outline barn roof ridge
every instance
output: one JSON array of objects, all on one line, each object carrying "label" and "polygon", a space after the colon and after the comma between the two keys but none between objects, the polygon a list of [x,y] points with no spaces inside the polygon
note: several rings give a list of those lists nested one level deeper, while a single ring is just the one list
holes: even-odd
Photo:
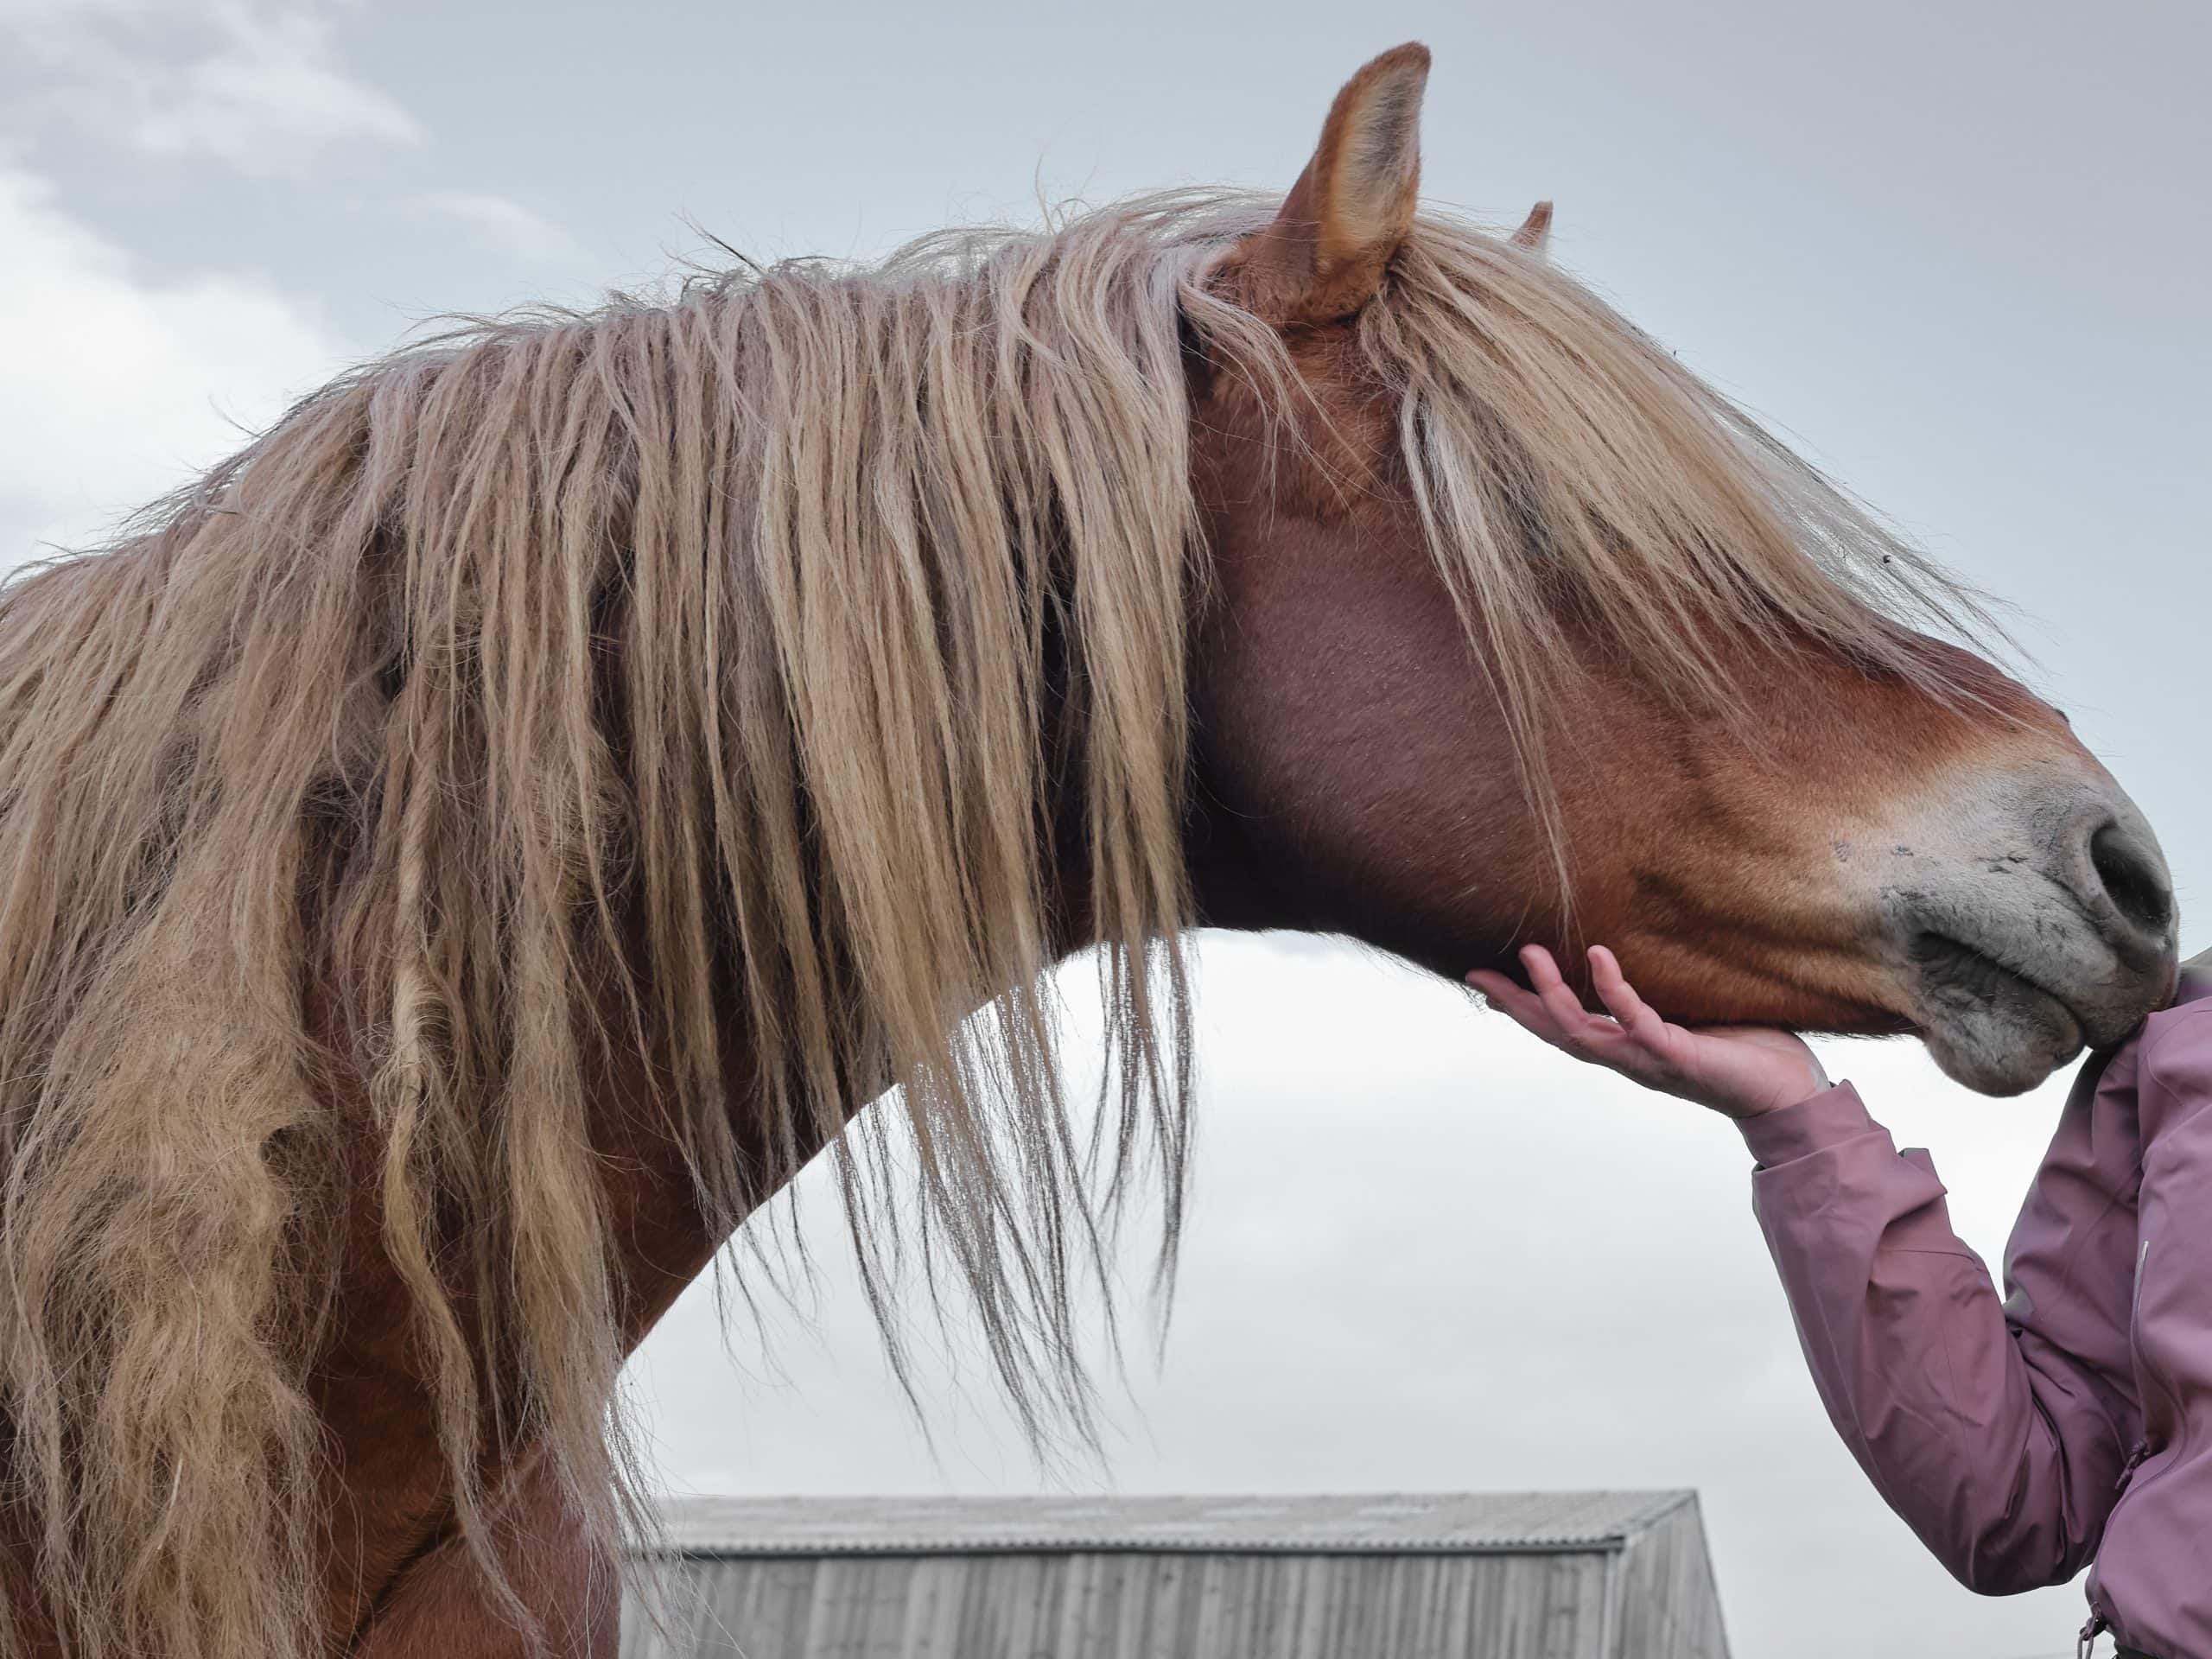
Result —
[{"label": "barn roof ridge", "polygon": [[1694,1489],[1582,1491],[1062,1496],[1011,1497],[665,1497],[658,1504],[664,1535],[646,1544],[656,1552],[693,1556],[899,1554],[945,1552],[977,1554],[1211,1553],[1249,1554],[1537,1554],[1616,1550],[1697,1497]]}]

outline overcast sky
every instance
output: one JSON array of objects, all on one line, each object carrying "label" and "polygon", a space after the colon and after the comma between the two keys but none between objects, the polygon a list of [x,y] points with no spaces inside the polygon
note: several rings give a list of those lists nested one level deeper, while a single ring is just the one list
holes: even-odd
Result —
[{"label": "overcast sky", "polygon": [[[1284,188],[1305,160],[1332,90],[1368,54],[1413,36],[1436,50],[1424,143],[1429,195],[1503,220],[1556,196],[1558,257],[1965,572],[2018,602],[2040,678],[2160,828],[2190,918],[2212,897],[2212,787],[2202,743],[2212,333],[2206,322],[2209,10],[2202,4],[1558,0],[1515,6],[1128,0],[1111,7],[948,3],[315,4],[295,0],[0,0],[0,550],[83,535],[228,448],[236,431],[425,316],[651,279],[710,232],[753,253],[870,253],[947,219],[1022,214],[1033,200],[1198,181]],[[2071,1653],[2077,1589],[1989,1604],[1956,1589],[1873,1497],[1822,1419],[1748,1211],[1747,1158],[1727,1125],[1558,1062],[1445,987],[1319,941],[1211,939],[1201,950],[1205,1128],[1182,1295],[1163,1368],[1137,1357],[1107,1461],[1060,1478],[1137,1492],[1694,1485],[1702,1491],[1735,1649],[1751,1659],[1942,1652],[1967,1659]],[[1046,1482],[991,1405],[931,1372],[929,1446],[886,1377],[820,1204],[821,1306],[779,1320],[772,1373],[749,1325],[724,1355],[706,1298],[679,1306],[633,1371],[670,1484],[725,1492],[1016,1491]],[[1989,1103],[1944,1084],[1911,1048],[1856,1046],[1829,1056],[1906,1141],[1932,1147],[1967,1240],[1997,1255],[2060,1096]]]}]

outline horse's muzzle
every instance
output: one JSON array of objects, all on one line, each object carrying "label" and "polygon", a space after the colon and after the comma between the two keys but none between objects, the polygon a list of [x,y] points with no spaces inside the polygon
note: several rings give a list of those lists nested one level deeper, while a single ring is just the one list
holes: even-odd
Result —
[{"label": "horse's muzzle", "polygon": [[2171,995],[2176,974],[2177,914],[2165,861],[2141,813],[2109,778],[2037,770],[1984,779],[1922,813],[1869,863],[1879,873],[1876,899],[1906,1012],[1945,1073],[1982,1093],[2011,1095],[2031,1088],[2082,1050],[2115,1045]]}]

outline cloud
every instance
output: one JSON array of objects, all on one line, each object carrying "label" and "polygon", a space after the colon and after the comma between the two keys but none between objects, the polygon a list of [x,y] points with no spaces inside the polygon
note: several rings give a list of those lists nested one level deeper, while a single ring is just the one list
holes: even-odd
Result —
[{"label": "cloud", "polygon": [[279,415],[290,399],[328,378],[346,356],[337,339],[310,312],[252,275],[202,274],[168,282],[145,278],[125,253],[67,215],[40,177],[0,165],[0,566],[32,556],[41,541],[69,544],[93,537],[125,512],[179,485]]},{"label": "cloud", "polygon": [[530,263],[546,263],[572,259],[582,256],[581,244],[563,228],[512,199],[495,194],[452,190],[430,191],[416,200],[416,206],[430,213],[456,221],[475,232],[480,240]]},{"label": "cloud", "polygon": [[424,136],[412,115],[387,94],[345,73],[337,61],[333,41],[334,5],[321,0],[0,0],[0,16],[41,84],[14,101],[17,124],[63,124],[123,140],[145,153],[168,156],[211,156],[254,175],[296,175],[333,143],[348,140],[413,144]]}]

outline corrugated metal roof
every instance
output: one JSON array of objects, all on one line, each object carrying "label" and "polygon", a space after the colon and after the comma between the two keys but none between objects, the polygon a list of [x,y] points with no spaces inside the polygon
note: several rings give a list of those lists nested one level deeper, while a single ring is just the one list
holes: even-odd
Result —
[{"label": "corrugated metal roof", "polygon": [[665,1548],[677,1554],[711,1556],[950,1553],[1180,1552],[1446,1553],[1567,1552],[1615,1548],[1677,1507],[1695,1501],[1690,1490],[1630,1491],[1212,1497],[1184,1496],[991,1498],[673,1498],[662,1503]]}]

